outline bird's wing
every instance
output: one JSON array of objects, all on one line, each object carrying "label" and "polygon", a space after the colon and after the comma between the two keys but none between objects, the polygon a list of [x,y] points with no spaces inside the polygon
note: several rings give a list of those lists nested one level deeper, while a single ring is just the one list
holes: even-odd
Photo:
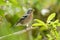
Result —
[{"label": "bird's wing", "polygon": [[27,18],[28,15],[25,15],[19,19],[16,24],[21,23],[22,25],[22,21],[26,18]]}]

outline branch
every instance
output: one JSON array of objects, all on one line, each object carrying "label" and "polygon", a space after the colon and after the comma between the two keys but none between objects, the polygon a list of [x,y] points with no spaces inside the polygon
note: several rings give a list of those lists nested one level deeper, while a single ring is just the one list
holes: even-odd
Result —
[{"label": "branch", "polygon": [[14,35],[18,35],[28,31],[34,29],[39,28],[37,27],[31,27],[27,28],[23,30],[16,32],[15,32],[11,34],[9,34],[5,36],[0,37],[0,39],[2,39],[6,37]]}]

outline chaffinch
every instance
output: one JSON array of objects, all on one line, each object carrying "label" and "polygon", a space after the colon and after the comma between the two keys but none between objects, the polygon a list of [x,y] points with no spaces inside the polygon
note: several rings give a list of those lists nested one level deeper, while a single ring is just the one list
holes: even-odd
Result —
[{"label": "chaffinch", "polygon": [[31,22],[33,18],[33,11],[35,11],[31,8],[29,8],[26,13],[26,15],[25,15],[20,18],[16,24],[16,25],[20,25],[20,24],[28,26]]}]

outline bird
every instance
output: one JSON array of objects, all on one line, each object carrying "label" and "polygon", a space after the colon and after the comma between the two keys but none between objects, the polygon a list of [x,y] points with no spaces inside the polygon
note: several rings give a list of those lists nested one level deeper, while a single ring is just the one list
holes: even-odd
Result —
[{"label": "bird", "polygon": [[[33,27],[31,25],[31,23],[33,19],[33,15],[34,9],[30,8],[29,8],[25,14],[26,15],[24,15],[17,21],[15,25],[19,27],[20,25],[24,25],[25,27],[25,29]],[[26,32],[28,37],[28,40],[32,40],[32,31],[30,30]]]},{"label": "bird", "polygon": [[26,15],[24,15],[17,21],[16,25],[21,25],[19,24],[26,25],[28,28],[28,25],[32,22],[33,18],[33,14],[34,10],[35,9],[29,8],[25,14]]}]

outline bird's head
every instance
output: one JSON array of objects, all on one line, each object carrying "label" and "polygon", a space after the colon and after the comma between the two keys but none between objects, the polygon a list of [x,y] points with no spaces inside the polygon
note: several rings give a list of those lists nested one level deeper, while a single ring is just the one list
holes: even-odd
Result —
[{"label": "bird's head", "polygon": [[27,12],[27,14],[33,13],[34,11],[34,9],[30,8],[29,8]]}]

